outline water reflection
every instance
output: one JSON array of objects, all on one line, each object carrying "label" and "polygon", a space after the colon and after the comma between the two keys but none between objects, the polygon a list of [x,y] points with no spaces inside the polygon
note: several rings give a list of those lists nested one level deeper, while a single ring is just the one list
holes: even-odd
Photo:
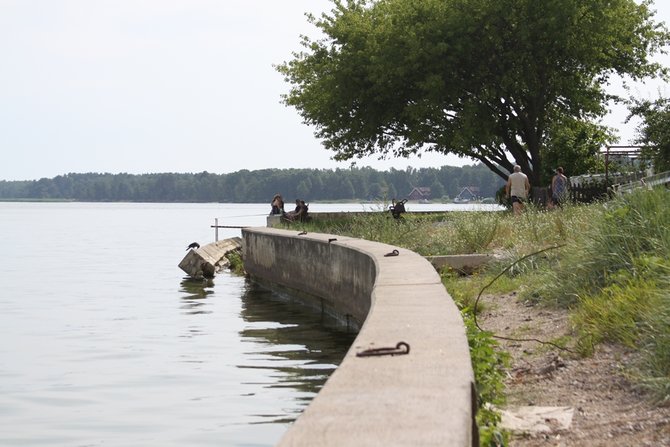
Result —
[{"label": "water reflection", "polygon": [[180,292],[190,294],[183,299],[189,299],[204,298],[208,295],[214,293],[213,286],[214,288],[214,283],[213,279],[198,279],[189,277],[185,277],[181,282],[181,287]]},{"label": "water reflection", "polygon": [[180,307],[188,314],[203,314],[212,312],[205,309],[207,303],[204,300],[210,295],[214,294],[214,283],[212,279],[197,279],[189,277],[185,277],[181,282],[180,292],[187,294],[181,298],[184,304]]},{"label": "water reflection", "polygon": [[261,378],[260,382],[247,381],[246,384],[252,384],[267,390],[293,389],[294,400],[298,402],[297,408],[284,415],[256,414],[257,419],[256,423],[286,423],[295,420],[313,398],[339,364],[351,345],[356,335],[334,319],[306,306],[293,302],[289,299],[248,281],[242,296],[241,318],[246,322],[244,329],[240,331],[240,337],[243,343],[248,343],[249,347],[244,357],[245,363],[236,366],[241,369],[250,370],[263,370],[263,375],[250,375]]}]

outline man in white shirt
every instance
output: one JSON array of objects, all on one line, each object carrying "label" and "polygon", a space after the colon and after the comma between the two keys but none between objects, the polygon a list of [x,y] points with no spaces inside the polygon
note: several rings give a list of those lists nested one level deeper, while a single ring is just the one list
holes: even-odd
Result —
[{"label": "man in white shirt", "polygon": [[523,204],[525,200],[527,200],[530,189],[530,184],[527,176],[521,172],[521,168],[518,164],[513,167],[514,172],[508,177],[508,181],[506,185],[506,194],[508,198],[511,198],[513,210],[515,215],[519,215],[523,209],[524,205]]}]

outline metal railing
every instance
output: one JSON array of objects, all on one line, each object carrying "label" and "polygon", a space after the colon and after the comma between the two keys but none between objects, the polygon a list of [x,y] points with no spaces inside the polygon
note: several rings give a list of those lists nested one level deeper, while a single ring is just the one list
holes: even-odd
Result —
[{"label": "metal railing", "polygon": [[639,180],[634,181],[624,184],[613,185],[614,191],[618,194],[630,193],[636,189],[642,188],[646,188],[650,189],[656,186],[670,183],[670,171],[664,172],[649,176],[644,177]]},{"label": "metal railing", "polygon": [[250,226],[246,226],[224,225],[219,225],[219,219],[215,217],[214,223],[215,224],[210,226],[210,227],[215,229],[215,242],[219,242],[219,228],[236,229],[242,229],[247,228]]}]

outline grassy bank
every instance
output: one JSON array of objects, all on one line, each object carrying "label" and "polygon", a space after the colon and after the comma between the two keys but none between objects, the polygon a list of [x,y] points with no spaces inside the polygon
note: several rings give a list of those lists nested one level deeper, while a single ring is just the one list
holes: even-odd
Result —
[{"label": "grassy bank", "polygon": [[601,342],[618,343],[638,351],[638,362],[626,366],[629,376],[655,400],[670,401],[670,227],[670,192],[661,189],[653,191],[642,191],[601,204],[585,206],[570,206],[551,212],[530,208],[521,216],[516,217],[507,212],[453,212],[428,217],[407,215],[399,221],[382,212],[337,222],[306,224],[301,229],[353,236],[404,247],[425,255],[437,255],[467,253],[495,253],[499,260],[474,276],[462,277],[450,272],[442,273],[446,287],[461,309],[466,323],[482,410],[479,417],[484,440],[497,436],[495,429],[496,415],[486,411],[485,402],[500,404],[504,402],[502,382],[505,359],[490,334],[480,331],[473,322],[473,304],[481,289],[495,278],[486,293],[502,293],[516,291],[521,300],[529,300],[539,305],[570,310],[575,331],[569,339],[550,340],[588,357]]}]

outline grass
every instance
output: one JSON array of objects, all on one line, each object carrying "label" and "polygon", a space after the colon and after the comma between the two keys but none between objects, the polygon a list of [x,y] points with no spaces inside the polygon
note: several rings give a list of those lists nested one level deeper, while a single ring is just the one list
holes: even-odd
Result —
[{"label": "grass", "polygon": [[499,345],[490,332],[479,330],[470,311],[464,309],[462,313],[469,345],[472,364],[478,396],[478,409],[476,417],[480,436],[480,445],[485,446],[507,445],[508,435],[499,430],[500,414],[492,408],[501,406],[505,402],[504,387],[504,371],[509,361],[509,356],[499,349]]},{"label": "grass", "polygon": [[590,341],[580,346],[586,356],[600,342],[620,343],[638,351],[640,360],[628,370],[642,387],[650,391],[657,399],[668,402],[670,398],[670,261],[670,192],[661,188],[650,191],[639,191],[594,208],[591,222],[575,235],[547,278],[540,293],[544,300],[573,309],[573,320],[581,338]]},{"label": "grass", "polygon": [[243,275],[244,271],[243,258],[242,260],[241,250],[234,250],[227,253],[226,257],[229,263],[229,267],[232,272],[238,275]]},{"label": "grass", "polygon": [[[445,285],[461,309],[466,325],[481,403],[487,402],[498,404],[504,399],[501,388],[502,376],[498,375],[504,362],[497,354],[497,346],[489,334],[483,333],[471,324],[474,301],[480,290],[501,272],[506,271],[487,288],[487,293],[506,293],[517,291],[520,299],[570,310],[575,330],[572,340],[561,338],[561,345],[578,346],[583,355],[589,355],[598,344],[605,342],[618,343],[638,351],[639,362],[629,366],[628,372],[639,386],[660,402],[670,402],[670,225],[670,192],[662,188],[651,191],[644,190],[603,203],[586,206],[572,205],[550,212],[530,207],[519,217],[507,212],[451,212],[428,217],[408,214],[402,219],[396,220],[381,212],[333,223],[305,224],[303,229],[352,236],[404,247],[425,256],[470,253],[495,253],[501,260],[472,277],[464,278],[448,272],[443,275]],[[483,404],[484,420],[480,420],[480,428],[495,438],[495,416],[487,415]]]},{"label": "grass", "polygon": [[653,397],[660,402],[670,402],[670,261],[666,258],[641,256],[632,261],[632,267],[608,274],[607,283],[602,289],[583,293],[573,315],[573,320],[583,339],[589,340],[580,346],[583,352],[588,355],[596,344],[605,341],[619,343],[639,352],[640,356],[639,361],[627,372],[638,382],[640,387],[651,392]]}]

